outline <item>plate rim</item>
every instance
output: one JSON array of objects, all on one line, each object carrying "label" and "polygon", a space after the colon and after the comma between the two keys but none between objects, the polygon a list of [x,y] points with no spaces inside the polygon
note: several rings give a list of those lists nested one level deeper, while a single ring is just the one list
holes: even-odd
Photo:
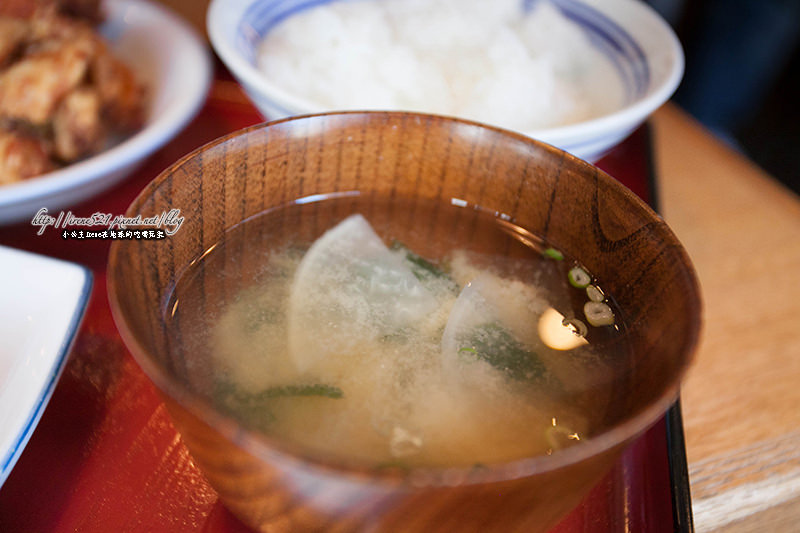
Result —
[{"label": "plate rim", "polygon": [[78,296],[72,304],[71,315],[67,326],[58,349],[54,351],[54,356],[48,372],[48,377],[41,382],[41,388],[35,400],[30,407],[28,416],[18,429],[9,448],[2,451],[0,458],[0,489],[7,479],[26,446],[52,396],[53,392],[66,364],[67,359],[76,338],[87,309],[92,292],[94,277],[92,271],[86,266],[69,261],[7,246],[0,245],[0,252],[23,255],[38,261],[55,261],[60,267],[67,266],[78,269],[82,276],[81,286],[78,292]]}]

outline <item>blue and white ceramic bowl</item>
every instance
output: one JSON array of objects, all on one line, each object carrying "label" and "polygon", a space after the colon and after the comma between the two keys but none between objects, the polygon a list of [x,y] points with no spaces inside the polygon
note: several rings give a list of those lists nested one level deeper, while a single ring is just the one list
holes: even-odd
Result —
[{"label": "blue and white ceramic bowl", "polygon": [[[684,64],[682,48],[672,29],[655,11],[639,0],[551,0],[561,13],[578,25],[595,48],[609,59],[624,91],[623,104],[618,108],[601,116],[573,124],[520,132],[556,146],[586,160],[594,161],[624,139],[654,111],[670,98],[681,80]],[[332,110],[302,98],[280,86],[280,80],[268,80],[257,68],[257,52],[259,43],[269,31],[292,14],[338,0],[212,0],[207,17],[208,31],[213,47],[266,119],[275,119],[293,115],[322,112]],[[523,6],[529,6],[534,0],[520,0]]]}]

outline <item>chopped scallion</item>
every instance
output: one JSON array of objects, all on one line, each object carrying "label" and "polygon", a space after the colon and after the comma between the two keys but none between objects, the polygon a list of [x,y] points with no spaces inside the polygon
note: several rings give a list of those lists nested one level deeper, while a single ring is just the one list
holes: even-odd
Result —
[{"label": "chopped scallion", "polygon": [[584,305],[584,313],[589,324],[596,327],[603,326],[613,325],[615,321],[615,318],[612,310],[606,303],[590,301]]},{"label": "chopped scallion", "polygon": [[577,288],[584,288],[588,286],[591,282],[591,277],[585,270],[580,267],[575,266],[568,273],[568,277],[569,283],[573,286]]},{"label": "chopped scallion", "polygon": [[605,298],[605,296],[601,290],[597,287],[593,285],[588,285],[586,288],[587,297],[594,302],[602,302]]},{"label": "chopped scallion", "polygon": [[588,328],[582,321],[575,318],[563,318],[562,325],[571,329],[573,333],[581,337],[585,337],[588,333]]},{"label": "chopped scallion", "polygon": [[546,249],[541,254],[547,258],[553,259],[559,261],[563,260],[564,258],[563,254],[558,250],[551,247]]}]

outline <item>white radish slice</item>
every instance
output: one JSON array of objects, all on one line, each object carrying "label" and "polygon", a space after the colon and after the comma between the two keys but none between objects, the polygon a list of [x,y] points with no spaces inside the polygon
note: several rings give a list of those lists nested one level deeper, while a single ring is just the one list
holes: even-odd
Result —
[{"label": "white radish slice", "polygon": [[351,352],[356,346],[394,334],[417,322],[436,309],[437,301],[420,283],[400,256],[391,252],[362,215],[356,214],[345,219],[314,242],[299,264],[291,288],[288,309],[288,338],[289,352],[298,370],[304,372],[329,355]]},{"label": "white radish slice", "polygon": [[458,379],[471,382],[480,379],[486,379],[485,374],[495,374],[500,375],[500,371],[491,367],[487,362],[470,356],[469,343],[479,329],[488,324],[495,324],[506,330],[517,340],[527,346],[534,347],[539,343],[536,325],[537,317],[543,312],[545,305],[544,300],[537,296],[535,288],[517,281],[508,280],[489,274],[481,274],[464,287],[452,308],[442,338],[442,362],[445,372]]}]

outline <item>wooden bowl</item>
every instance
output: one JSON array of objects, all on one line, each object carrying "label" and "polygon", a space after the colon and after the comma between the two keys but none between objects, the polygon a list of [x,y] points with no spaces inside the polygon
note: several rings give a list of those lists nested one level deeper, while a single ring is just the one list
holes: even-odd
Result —
[{"label": "wooden bowl", "polygon": [[[538,531],[548,529],[577,504],[609,468],[626,444],[656,421],[674,400],[697,343],[701,308],[696,276],[683,248],[663,220],[627,189],[598,169],[563,152],[520,135],[456,119],[406,113],[354,112],[305,116],[252,127],[214,141],[183,158],[158,176],[131,205],[126,215],[147,217],[178,208],[184,220],[179,230],[167,239],[114,241],[109,257],[108,282],[112,310],[121,335],[136,359],[158,388],[190,452],[224,503],[248,525],[269,532],[313,530],[458,531]],[[249,431],[221,412],[191,384],[192,352],[165,326],[169,297],[180,274],[223,238],[225,231],[266,210],[312,195],[346,192],[449,202],[453,197],[503,214],[584,263],[625,310],[633,359],[617,390],[609,429],[578,445],[549,456],[538,456],[480,469],[432,468],[377,472],[313,458],[271,438]],[[418,224],[444,243],[449,233],[399,211],[400,224]],[[208,276],[203,289],[208,294],[226,290],[223,282]],[[248,270],[253,261],[244,250],[233,262]]]}]

